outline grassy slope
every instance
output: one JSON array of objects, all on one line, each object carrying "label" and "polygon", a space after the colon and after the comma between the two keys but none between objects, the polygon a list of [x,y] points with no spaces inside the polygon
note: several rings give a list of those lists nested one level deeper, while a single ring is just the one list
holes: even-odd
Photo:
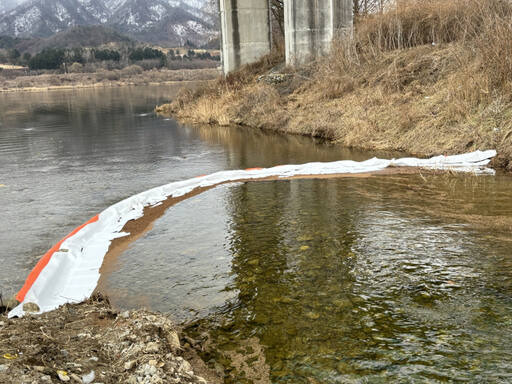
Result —
[{"label": "grassy slope", "polygon": [[512,6],[508,0],[457,0],[445,1],[406,0],[384,14],[359,20],[353,38],[336,44],[330,55],[307,67],[296,69],[283,69],[287,76],[279,84],[267,84],[265,74],[272,68],[281,67],[282,56],[274,54],[225,78],[196,91],[185,91],[171,104],[160,107],[159,112],[172,114],[187,122],[217,124],[239,124],[283,132],[323,137],[344,145],[368,149],[401,150],[419,155],[466,152],[471,150],[495,148],[500,153],[495,165],[512,170]]}]

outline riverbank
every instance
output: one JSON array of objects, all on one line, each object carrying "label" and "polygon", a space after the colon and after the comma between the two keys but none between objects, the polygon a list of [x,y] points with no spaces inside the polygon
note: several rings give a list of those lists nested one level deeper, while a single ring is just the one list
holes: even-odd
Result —
[{"label": "riverbank", "polygon": [[56,90],[94,88],[148,85],[163,85],[183,81],[205,81],[215,79],[219,74],[218,69],[189,69],[177,70],[159,69],[144,71],[136,66],[132,66],[122,70],[104,71],[93,73],[44,74],[35,76],[19,76],[12,78],[0,75],[0,93],[5,92],[36,92]]},{"label": "riverbank", "polygon": [[479,149],[495,148],[499,153],[492,166],[512,170],[512,65],[512,54],[509,42],[512,37],[512,27],[509,22],[512,12],[510,3],[497,0],[458,0],[449,3],[438,1],[428,3],[413,1],[402,2],[399,8],[358,21],[353,39],[336,44],[330,55],[308,66],[294,69],[284,67],[282,54],[275,53],[224,78],[195,90],[183,90],[173,103],[159,107],[157,111],[188,123],[228,125],[241,125],[273,131],[319,137],[345,146],[369,150],[403,151],[418,156],[462,153]]},{"label": "riverbank", "polygon": [[0,383],[57,383],[61,382],[88,383],[206,383],[205,377],[211,383],[219,382],[216,378],[194,354],[181,346],[178,331],[168,316],[142,310],[121,312],[114,310],[106,299],[100,295],[81,304],[63,306],[57,310],[41,315],[19,319],[7,319],[4,315],[0,315]]}]

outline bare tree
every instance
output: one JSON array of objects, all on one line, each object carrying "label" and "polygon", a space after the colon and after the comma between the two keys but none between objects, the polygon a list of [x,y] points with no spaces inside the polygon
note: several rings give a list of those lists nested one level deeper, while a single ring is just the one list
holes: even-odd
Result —
[{"label": "bare tree", "polygon": [[382,13],[387,5],[393,3],[393,0],[353,0],[353,6],[354,16],[363,16],[378,13]]},{"label": "bare tree", "polygon": [[280,31],[283,36],[284,36],[284,0],[271,0],[270,5],[273,19],[278,25]]}]

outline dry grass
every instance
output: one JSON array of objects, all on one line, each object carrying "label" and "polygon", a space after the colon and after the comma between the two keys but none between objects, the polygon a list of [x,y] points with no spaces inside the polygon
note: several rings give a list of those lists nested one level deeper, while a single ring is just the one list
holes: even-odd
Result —
[{"label": "dry grass", "polygon": [[496,165],[512,168],[512,2],[505,0],[404,0],[384,13],[358,20],[352,38],[334,44],[331,54],[307,67],[288,71],[294,76],[284,83],[270,85],[257,79],[283,62],[277,53],[197,91],[182,94],[173,104],[162,107],[161,111],[173,114],[185,120],[201,123],[240,124],[279,131],[322,137],[345,145],[369,149],[401,150],[420,155],[451,153],[494,147],[500,152]]}]

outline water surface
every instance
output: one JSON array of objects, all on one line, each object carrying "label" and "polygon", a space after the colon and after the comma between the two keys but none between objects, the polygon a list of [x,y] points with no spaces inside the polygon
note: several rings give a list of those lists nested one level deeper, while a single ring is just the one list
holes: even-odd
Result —
[{"label": "water surface", "polygon": [[110,285],[119,289],[117,300],[127,306],[145,305],[169,312],[180,321],[190,321],[185,333],[194,340],[211,367],[226,375],[226,382],[259,382],[260,372],[274,383],[424,382],[509,382],[512,363],[512,261],[510,178],[443,175],[397,175],[380,177],[328,180],[302,180],[247,183],[224,186],[181,203],[167,212],[147,235],[135,243],[122,257],[119,270],[108,278]]},{"label": "water surface", "polygon": [[[510,382],[512,369],[512,177],[499,174],[495,177],[425,173],[358,178],[259,182],[224,185],[177,204],[156,221],[153,228],[118,257],[102,280],[102,287],[120,308],[148,307],[169,313],[179,322],[186,322],[185,332],[209,366],[230,383],[347,383]],[[219,170],[349,158],[361,161],[374,155],[326,145],[306,138],[283,136],[239,128],[185,127],[150,113],[156,104],[173,98],[175,87],[147,87],[30,94],[0,95],[0,185],[0,200],[3,216],[0,226],[0,290],[7,293],[18,288],[41,254],[69,231],[114,202],[151,187]]]},{"label": "water surface", "polygon": [[299,163],[316,160],[326,161],[350,157],[367,158],[368,154],[353,152],[336,147],[328,147],[304,138],[271,135],[251,130],[237,130],[182,127],[172,120],[157,117],[153,112],[155,106],[171,100],[182,85],[159,86],[72,90],[35,93],[0,93],[0,204],[3,218],[0,222],[0,291],[9,296],[20,288],[27,274],[43,254],[70,231],[110,205],[132,195],[163,184],[221,170],[274,165],[284,163]]}]

